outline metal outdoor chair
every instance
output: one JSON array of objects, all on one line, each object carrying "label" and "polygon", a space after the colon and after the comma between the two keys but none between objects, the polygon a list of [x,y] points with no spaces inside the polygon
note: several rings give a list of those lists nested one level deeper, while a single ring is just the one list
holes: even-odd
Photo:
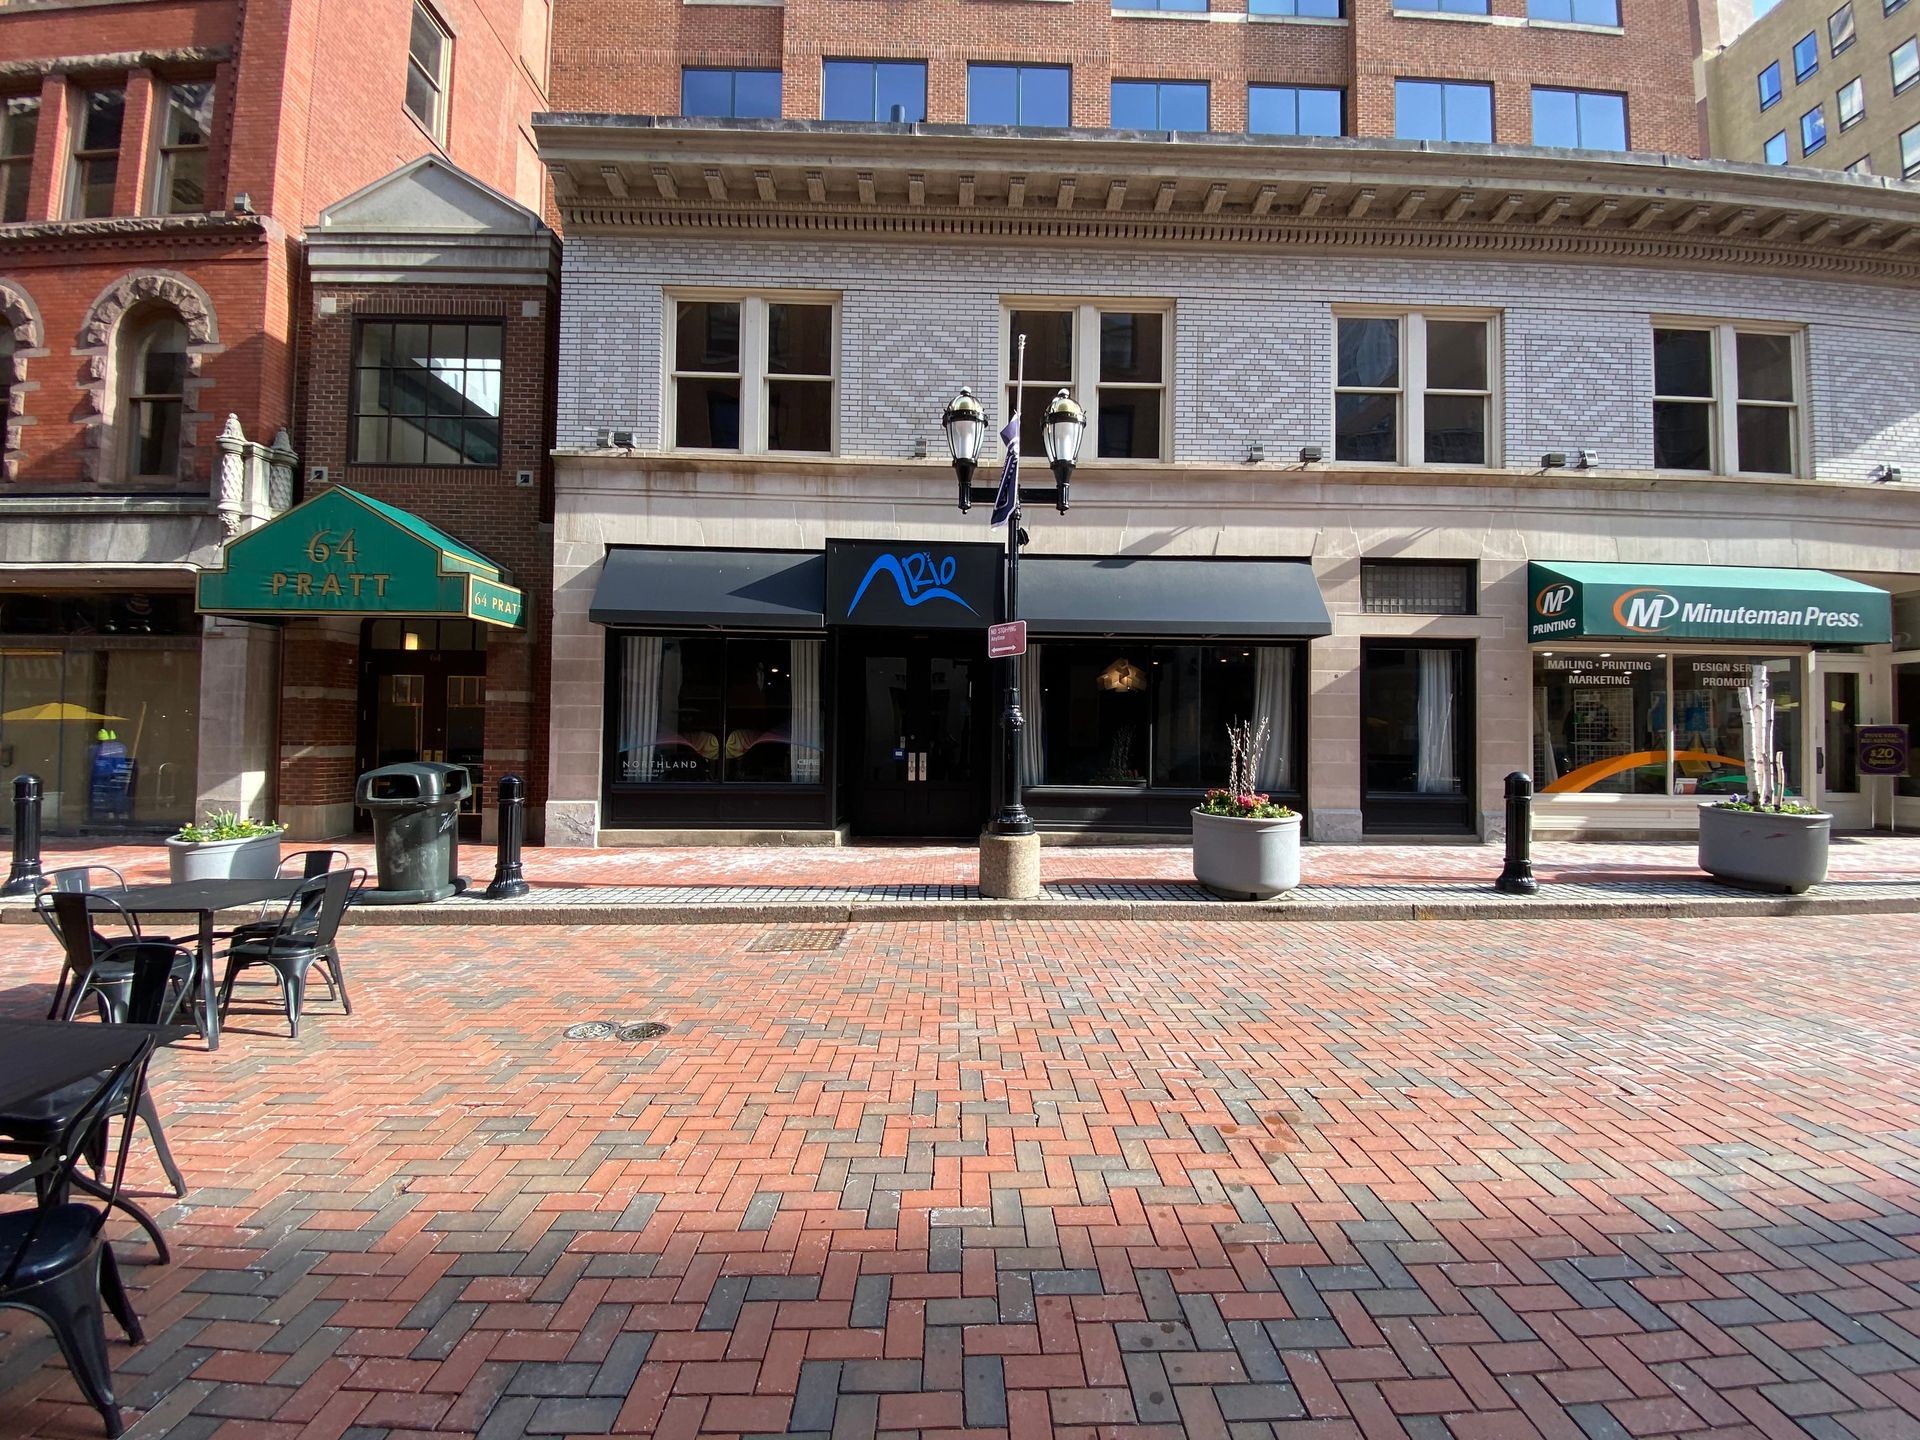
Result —
[{"label": "metal outdoor chair", "polygon": [[[109,1018],[117,1023],[171,1025],[190,996],[196,963],[192,952],[167,940],[125,941],[112,949],[111,963],[125,974],[119,1007]],[[83,1082],[46,1094],[12,1111],[0,1111],[0,1153],[38,1157],[56,1145],[73,1118],[93,1095],[93,1082]],[[116,1095],[86,1143],[97,1174],[105,1162],[105,1122],[120,1119],[130,1134],[133,1120],[143,1121],[175,1199],[186,1195],[185,1181],[172,1155],[150,1095],[142,1085]],[[125,1211],[152,1237],[161,1263],[171,1258],[160,1228],[140,1206],[116,1194],[109,1202]],[[106,1199],[96,1182],[75,1171],[71,1183]],[[78,1023],[72,1013],[58,1018]]]},{"label": "metal outdoor chair", "polygon": [[276,972],[287,1011],[290,1036],[297,1039],[309,970],[320,965],[347,1015],[352,1013],[336,943],[339,924],[351,897],[366,880],[364,868],[335,869],[304,883],[288,900],[279,922],[270,935],[249,938],[231,945],[219,1003],[223,1016],[230,1004],[236,977],[245,969],[264,966]]},{"label": "metal outdoor chair", "polygon": [[[346,852],[335,849],[313,849],[284,856],[276,870],[276,878],[297,878],[308,881],[321,877],[337,868],[349,868],[351,858]],[[280,920],[271,913],[273,902],[262,903],[257,920],[242,922],[223,935],[217,933],[215,938],[224,938],[236,943],[246,943],[271,936],[278,927]],[[332,979],[330,974],[325,976],[331,996]],[[360,887],[356,887],[349,899],[357,898]]]},{"label": "metal outdoor chair", "polygon": [[[47,1019],[72,1019],[88,992],[94,995],[103,1019],[115,1019],[116,1002],[122,1005],[131,974],[130,966],[112,955],[116,949],[143,939],[137,916],[121,907],[111,893],[61,888],[40,891],[34,898],[34,909],[61,945],[63,967],[48,1010]],[[99,921],[111,916],[125,932],[121,937],[104,934]]]},{"label": "metal outdoor chair", "polygon": [[[0,1188],[13,1188],[32,1179],[41,1200],[36,1207],[0,1214],[0,1308],[16,1308],[38,1315],[49,1325],[81,1390],[102,1416],[109,1436],[119,1436],[124,1426],[113,1392],[102,1309],[110,1310],[133,1344],[145,1340],[112,1251],[102,1233],[108,1212],[119,1200],[132,1128],[124,1126],[108,1182],[87,1184],[76,1170],[80,1159],[126,1094],[144,1092],[145,1071],[154,1046],[147,1042],[133,1058],[83,1087],[88,1093],[59,1130],[56,1138],[22,1170],[4,1178]],[[107,1202],[103,1209],[68,1199],[71,1188],[84,1188]]]}]

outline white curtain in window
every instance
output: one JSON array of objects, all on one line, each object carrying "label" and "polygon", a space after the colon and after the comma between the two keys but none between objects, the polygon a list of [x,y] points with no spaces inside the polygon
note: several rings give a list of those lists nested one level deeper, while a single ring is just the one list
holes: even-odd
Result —
[{"label": "white curtain in window", "polygon": [[1044,783],[1045,740],[1041,682],[1040,646],[1030,644],[1024,655],[1020,657],[1018,678],[1021,691],[1023,719],[1022,744],[1022,783],[1029,785]]},{"label": "white curtain in window", "polygon": [[790,778],[793,783],[819,784],[822,769],[820,672],[823,642],[811,639],[796,639],[791,642],[791,667]]},{"label": "white curtain in window", "polygon": [[655,777],[655,747],[658,739],[662,674],[662,638],[657,636],[628,636],[624,643],[619,751],[622,768],[620,779],[624,782],[651,782]]},{"label": "white curtain in window", "polygon": [[1262,647],[1255,650],[1253,710],[1256,723],[1265,720],[1269,728],[1268,742],[1254,782],[1264,792],[1293,790],[1294,716],[1293,685],[1296,651],[1291,648]]},{"label": "white curtain in window", "polygon": [[1424,648],[1416,651],[1419,661],[1417,729],[1418,733],[1417,788],[1420,793],[1456,793],[1460,785],[1456,767],[1454,672],[1456,651]]}]

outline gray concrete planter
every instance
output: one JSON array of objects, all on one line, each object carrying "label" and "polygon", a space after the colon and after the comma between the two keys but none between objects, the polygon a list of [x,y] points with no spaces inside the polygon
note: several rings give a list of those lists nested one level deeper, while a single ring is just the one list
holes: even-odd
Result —
[{"label": "gray concrete planter", "polygon": [[1299,886],[1301,817],[1297,814],[1283,818],[1249,819],[1208,814],[1196,808],[1192,811],[1193,831],[1192,873],[1201,884],[1227,899],[1267,899]]},{"label": "gray concrete planter", "polygon": [[280,862],[282,831],[271,834],[231,840],[191,841],[169,838],[166,842],[171,880],[176,883],[228,879],[272,879]]},{"label": "gray concrete planter", "polygon": [[1698,857],[1700,867],[1715,878],[1735,884],[1801,894],[1827,877],[1831,815],[1824,813],[1801,815],[1723,809],[1716,805],[1701,806]]}]

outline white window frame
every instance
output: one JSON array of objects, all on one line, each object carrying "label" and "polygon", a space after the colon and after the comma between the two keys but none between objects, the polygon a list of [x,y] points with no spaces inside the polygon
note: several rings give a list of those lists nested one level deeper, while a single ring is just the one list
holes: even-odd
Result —
[{"label": "white window frame", "polygon": [[[210,169],[214,108],[218,102],[218,86],[212,77],[195,80],[167,80],[154,84],[155,116],[151,126],[154,157],[150,182],[152,188],[151,207],[154,214],[194,213],[171,210],[171,193],[175,156],[197,153],[206,158],[208,167],[203,186],[203,209],[214,203]],[[207,84],[210,90],[209,123],[198,145],[168,143],[167,136],[171,117],[172,93],[175,88],[193,84]]]},{"label": "white window frame", "polygon": [[406,75],[417,71],[428,79],[435,99],[434,112],[431,123],[415,113],[407,102],[404,78],[402,95],[403,109],[429,136],[436,144],[444,148],[448,136],[455,37],[451,28],[435,7],[424,0],[414,0],[409,12],[410,28],[413,15],[423,14],[440,35],[442,40],[438,73],[430,75],[413,58],[410,40],[405,56]]},{"label": "white window frame", "polygon": [[[1662,397],[1650,391],[1647,419],[1652,440],[1652,402],[1664,399],[1706,405],[1712,410],[1710,471],[1661,469],[1658,473],[1695,476],[1706,474],[1759,479],[1805,478],[1811,443],[1808,401],[1806,334],[1805,326],[1766,321],[1733,321],[1695,316],[1658,315],[1651,318],[1648,333],[1650,363],[1653,332],[1661,329],[1707,331],[1713,335],[1711,349],[1712,397]],[[1728,395],[1728,387],[1738,385],[1737,345],[1739,334],[1785,335],[1791,339],[1794,398],[1788,402],[1744,400],[1736,393]],[[1739,453],[1738,412],[1743,405],[1790,410],[1791,468],[1786,472],[1748,472],[1735,469]]]},{"label": "white window frame", "polygon": [[[1447,307],[1409,308],[1345,304],[1334,306],[1329,341],[1333,383],[1328,388],[1326,461],[1363,470],[1388,464],[1395,468],[1498,469],[1504,465],[1504,421],[1502,312],[1481,308]],[[1487,391],[1435,390],[1430,393],[1449,395],[1485,395],[1487,403],[1486,457],[1482,466],[1461,466],[1446,462],[1429,462],[1424,458],[1425,399],[1430,389],[1427,383],[1427,321],[1485,322],[1487,329]],[[1396,390],[1338,386],[1339,328],[1342,319],[1384,319],[1400,321],[1400,384]],[[1395,394],[1398,398],[1394,462],[1337,460],[1337,397],[1343,393]],[[1421,456],[1412,455],[1416,436],[1420,441]]]},{"label": "white window frame", "polygon": [[[662,424],[665,448],[688,453],[727,455],[761,454],[821,460],[840,454],[841,434],[839,411],[843,367],[841,297],[837,292],[692,288],[675,288],[664,292],[663,337],[664,354]],[[680,371],[677,358],[678,306],[681,302],[738,304],[740,308],[740,445],[738,449],[680,445],[677,434],[677,392],[680,379],[731,378],[736,372]],[[830,376],[768,374],[767,355],[770,333],[768,306],[775,304],[823,305],[831,310]],[[767,442],[768,388],[770,380],[829,381],[830,446],[824,451],[771,450]]]},{"label": "white window frame", "polygon": [[[1073,315],[1071,394],[1085,414],[1087,425],[1081,448],[1081,465],[1143,466],[1169,463],[1173,457],[1173,416],[1175,303],[1171,299],[1111,297],[1096,299],[1053,296],[1002,296],[998,334],[1001,376],[998,390],[1000,411],[994,418],[995,432],[1007,422],[1013,396],[1012,316],[1015,311],[1068,312]],[[1100,378],[1100,318],[1101,313],[1158,314],[1162,316],[1161,382],[1112,382],[1104,385]],[[1098,446],[1098,390],[1103,389],[1160,390],[1160,454],[1152,457],[1100,457]],[[1029,379],[1028,388],[1053,381]],[[1037,456],[1022,452],[1023,459],[1044,459],[1044,452]]]},{"label": "white window frame", "polygon": [[[1836,93],[1836,115],[1838,131],[1845,131],[1865,118],[1866,112],[1863,77],[1857,76],[1842,85]],[[1857,98],[1857,108],[1849,115],[1846,108],[1846,98],[1851,91]]]}]

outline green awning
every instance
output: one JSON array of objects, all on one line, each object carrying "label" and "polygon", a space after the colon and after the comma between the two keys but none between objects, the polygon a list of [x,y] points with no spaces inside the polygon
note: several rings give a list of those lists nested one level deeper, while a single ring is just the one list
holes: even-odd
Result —
[{"label": "green awning", "polygon": [[201,571],[197,581],[197,611],[216,615],[288,618],[319,615],[465,618],[510,628],[520,622],[523,597],[503,568],[419,517],[346,487],[334,485],[258,529],[226,543],[222,568]]},{"label": "green awning", "polygon": [[1721,566],[1533,562],[1529,564],[1529,640],[1534,643],[1564,642],[1583,638],[1794,643],[1816,645],[1888,644],[1892,634],[1892,606],[1890,593],[1825,571]]}]

